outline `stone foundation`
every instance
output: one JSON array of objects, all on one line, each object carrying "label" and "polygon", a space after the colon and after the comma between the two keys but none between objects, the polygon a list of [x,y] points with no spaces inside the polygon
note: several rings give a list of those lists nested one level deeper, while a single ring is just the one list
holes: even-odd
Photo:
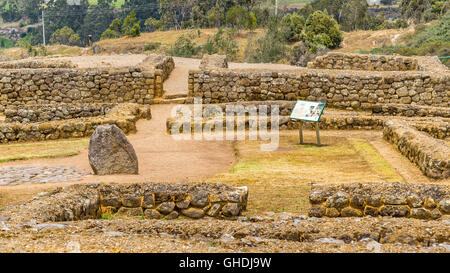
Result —
[{"label": "stone foundation", "polygon": [[218,55],[216,54],[210,55],[207,54],[203,56],[201,63],[199,67],[201,69],[205,69],[224,68],[228,68],[227,56],[225,55]]},{"label": "stone foundation", "polygon": [[[326,108],[319,123],[319,128],[327,130],[382,130],[386,121],[390,119],[403,120],[419,131],[425,132],[438,139],[444,139],[450,136],[450,118],[435,118],[431,120],[427,117],[411,117],[375,115],[369,112],[358,112],[342,111]],[[294,101],[252,101],[248,102],[227,103],[203,105],[203,117],[208,113],[214,113],[215,110],[221,110],[225,115],[227,107],[230,111],[234,111],[234,116],[242,111],[245,116],[244,123],[245,128],[249,128],[249,120],[258,120],[254,115],[258,115],[261,106],[266,106],[269,128],[271,123],[270,118],[273,106],[278,106],[279,112],[279,125],[281,130],[291,129],[298,129],[300,122],[295,120],[291,120],[289,116],[296,102]],[[170,129],[178,120],[178,118],[168,118],[165,126],[170,134]],[[202,121],[202,127],[212,119],[205,117]],[[308,122],[304,123],[304,128],[312,128],[313,123]],[[191,118],[190,126],[192,132],[194,127],[193,119]],[[226,129],[225,120],[222,125]]]},{"label": "stone foundation", "polygon": [[126,216],[142,216],[148,219],[173,219],[180,216],[195,219],[201,218],[206,216],[224,219],[234,218],[246,209],[247,204],[248,192],[246,187],[240,188],[231,187],[220,183],[215,184],[209,183],[191,183],[187,184],[175,183],[139,183],[137,184],[80,184],[58,189],[46,196],[37,200],[31,200],[27,206],[27,210],[23,212],[22,217],[35,220],[39,222],[58,221],[70,221],[94,218],[105,218],[114,214]]},{"label": "stone foundation", "polygon": [[141,62],[138,66],[144,69],[150,69],[154,71],[156,77],[155,80],[155,97],[159,97],[163,95],[164,90],[163,86],[163,82],[168,78],[175,67],[175,64],[173,58],[169,56],[158,55],[156,54],[151,54]]},{"label": "stone foundation", "polygon": [[67,138],[87,137],[93,134],[94,130],[98,125],[109,124],[115,124],[126,134],[136,132],[136,121],[143,118],[151,119],[150,106],[134,104],[120,104],[113,108],[105,115],[101,117],[82,118],[59,121],[55,121],[21,124],[23,123],[0,123],[0,143],[22,142],[35,141],[51,140]]},{"label": "stone foundation", "polygon": [[437,179],[447,178],[450,177],[450,148],[444,141],[436,139],[422,132],[418,131],[401,121],[390,120],[385,123],[382,137],[396,146],[398,150],[412,162],[416,164],[419,168],[426,176]]},{"label": "stone foundation", "polygon": [[418,105],[398,104],[375,104],[377,105],[372,105],[371,110],[372,114],[376,115],[393,116],[419,117],[439,117],[450,118],[450,107],[442,107],[422,106]]},{"label": "stone foundation", "polygon": [[0,62],[0,69],[29,69],[50,68],[77,68],[77,66],[70,61],[66,60],[65,61],[57,60],[28,60],[24,59],[26,60],[12,61],[4,62]]},{"label": "stone foundation", "polygon": [[319,56],[307,64],[307,68],[322,69],[353,70],[383,71],[408,71],[419,70],[419,63],[417,59],[412,57],[381,55],[353,54],[347,53],[331,52],[323,56]]},{"label": "stone foundation", "polygon": [[89,117],[104,116],[113,108],[117,106],[117,104],[64,104],[42,105],[11,106],[9,106],[5,111],[5,121],[8,122],[30,123],[35,122],[46,122],[56,120],[61,120],[81,118]]},{"label": "stone foundation", "polygon": [[328,185],[312,184],[309,199],[312,206],[309,212],[309,217],[358,217],[369,216],[376,217],[380,216],[403,217],[423,219],[437,219],[444,215],[450,215],[450,189],[447,185],[379,182],[381,183],[353,183]]},{"label": "stone foundation", "polygon": [[189,75],[189,97],[202,97],[204,103],[222,103],[246,101],[287,100],[294,101],[298,99],[326,102],[328,106],[350,110],[369,110],[373,105],[389,103],[393,104],[426,105],[438,107],[450,107],[450,72],[413,72],[409,71],[399,72],[337,71],[299,68],[298,70],[278,71],[232,69],[190,70]]},{"label": "stone foundation", "polygon": [[64,61],[62,66],[56,61],[52,62],[48,61],[48,65],[37,61],[24,62],[23,66],[31,66],[34,68],[18,69],[14,64],[10,70],[0,68],[0,111],[3,112],[6,106],[15,105],[33,104],[88,103],[128,103],[151,104],[154,98],[163,95],[163,83],[175,66],[172,57],[156,55],[151,55],[135,67],[111,69],[81,69],[73,67]]}]

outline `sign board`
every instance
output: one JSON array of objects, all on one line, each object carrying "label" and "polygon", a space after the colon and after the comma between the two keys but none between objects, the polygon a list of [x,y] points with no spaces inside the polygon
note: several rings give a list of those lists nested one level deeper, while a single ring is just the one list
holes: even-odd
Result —
[{"label": "sign board", "polygon": [[290,118],[293,119],[306,121],[313,122],[317,122],[319,121],[324,109],[327,103],[323,102],[318,102],[302,100],[297,100],[297,102],[294,107],[291,113]]}]

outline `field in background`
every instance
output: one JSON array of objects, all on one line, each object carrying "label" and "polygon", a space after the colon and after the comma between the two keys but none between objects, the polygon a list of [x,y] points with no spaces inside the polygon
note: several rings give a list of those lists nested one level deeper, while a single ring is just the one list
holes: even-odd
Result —
[{"label": "field in background", "polygon": [[335,51],[341,52],[352,53],[358,53],[362,51],[369,51],[375,48],[381,47],[384,45],[395,45],[404,44],[403,38],[407,35],[414,32],[414,28],[412,27],[406,29],[393,29],[373,31],[362,31],[344,32],[344,39],[342,43],[340,48]]},{"label": "field in background", "polygon": [[[152,52],[165,54],[168,49],[176,42],[179,37],[184,36],[192,40],[193,43],[197,46],[201,46],[207,43],[208,37],[211,37],[216,34],[218,29],[214,28],[209,29],[200,29],[200,35],[198,35],[198,30],[194,29],[179,30],[159,31],[148,33],[142,33],[140,37],[133,38],[129,37],[123,37],[116,39],[109,39],[100,41],[96,43],[107,49],[105,53],[120,52],[126,52],[128,48],[134,48],[138,45],[142,45],[142,48],[145,44],[152,43],[161,43],[160,47],[153,51]],[[262,35],[263,31],[262,29],[257,29],[253,31],[241,30],[236,35],[235,40],[238,44],[239,50],[237,57],[237,61],[243,61],[245,49],[249,40],[256,39]]]}]

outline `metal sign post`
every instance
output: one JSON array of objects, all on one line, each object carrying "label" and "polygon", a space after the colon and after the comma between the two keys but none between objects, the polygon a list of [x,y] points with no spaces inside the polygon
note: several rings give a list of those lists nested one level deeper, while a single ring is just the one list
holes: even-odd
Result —
[{"label": "metal sign post", "polygon": [[319,122],[324,109],[327,103],[321,102],[317,102],[301,100],[298,100],[291,113],[290,118],[296,120],[300,120],[299,128],[299,132],[300,144],[302,145],[304,144],[303,131],[303,123],[306,121],[315,122],[315,126],[317,141],[317,145],[321,145],[319,129]]}]

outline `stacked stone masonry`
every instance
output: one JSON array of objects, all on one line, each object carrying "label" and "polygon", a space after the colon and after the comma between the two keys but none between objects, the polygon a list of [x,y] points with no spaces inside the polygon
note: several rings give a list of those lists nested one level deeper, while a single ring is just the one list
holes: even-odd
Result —
[{"label": "stacked stone masonry", "polygon": [[373,105],[380,104],[395,104],[422,105],[438,107],[450,107],[450,72],[388,72],[350,71],[340,71],[309,69],[291,70],[283,72],[278,71],[231,69],[191,70],[189,74],[189,97],[202,97],[204,103],[224,103],[242,101],[293,100],[301,99],[326,102],[328,106],[351,110],[370,110]]},{"label": "stacked stone masonry", "polygon": [[162,96],[164,91],[163,86],[163,82],[168,78],[175,67],[175,64],[173,58],[169,56],[158,55],[156,54],[151,54],[142,61],[138,66],[144,69],[153,69],[155,74],[155,97],[159,97]]},{"label": "stacked stone masonry", "polygon": [[[397,119],[406,121],[409,125],[418,130],[425,132],[438,139],[444,139],[450,136],[450,118],[439,117],[445,115],[448,108],[424,107],[405,105],[400,105],[399,108],[403,110],[403,107],[417,109],[421,113],[427,113],[427,116],[413,117],[404,117],[400,115],[404,112],[399,111],[396,116],[389,116],[379,115],[378,110],[373,110],[377,114],[369,112],[358,112],[342,111],[329,108],[326,108],[319,123],[320,129],[341,130],[382,130],[386,121],[390,119]],[[203,105],[203,114],[202,127],[212,120],[207,117],[215,117],[214,113],[219,110],[224,114],[228,111],[233,111],[234,117],[242,111],[245,116],[245,128],[249,128],[250,114],[259,115],[259,109],[266,109],[269,127],[271,123],[272,108],[278,107],[280,129],[299,129],[299,121],[291,120],[289,116],[296,102],[294,101],[247,101],[243,102],[213,104]],[[181,117],[167,118],[166,127],[169,133],[173,133],[171,130],[176,123],[181,121]],[[311,128],[315,125],[311,123],[304,123],[304,128]],[[191,131],[194,128],[193,117],[187,122],[191,122]],[[441,116],[430,119],[428,116],[439,115]],[[224,120],[222,127],[226,129],[226,124]],[[235,123],[237,128],[238,119]]]},{"label": "stacked stone masonry", "polygon": [[240,215],[245,210],[247,205],[248,191],[246,187],[238,188],[219,183],[190,183],[186,184],[178,183],[138,183],[136,184],[80,184],[58,189],[46,196],[37,200],[30,201],[22,217],[42,222],[55,221],[68,221],[106,217],[116,214],[127,216],[142,216],[148,219],[174,219],[180,216],[196,219],[208,216],[210,217],[230,219]]},{"label": "stacked stone masonry", "polygon": [[141,64],[135,67],[111,69],[94,69],[62,68],[57,67],[41,68],[5,69],[0,69],[0,112],[4,111],[6,106],[12,105],[37,104],[82,103],[128,103],[151,104],[154,97],[163,95],[163,83],[175,66],[172,57],[159,56],[150,56]]},{"label": "stacked stone masonry", "polygon": [[59,60],[28,60],[24,60],[16,61],[0,62],[0,69],[27,69],[50,68],[77,68],[77,66],[70,61],[66,60],[63,61]]},{"label": "stacked stone masonry", "polygon": [[401,121],[388,120],[385,124],[383,131],[383,138],[394,144],[400,152],[412,162],[416,164],[419,168],[426,176],[437,179],[447,178],[450,177],[450,147],[442,140],[436,139],[423,132],[420,132]]},{"label": "stacked stone masonry", "polygon": [[199,67],[201,69],[205,69],[224,68],[228,68],[228,64],[226,55],[216,55],[218,54],[209,55],[207,54],[203,56],[203,57]]},{"label": "stacked stone masonry", "polygon": [[437,117],[450,118],[450,107],[437,107],[416,105],[400,104],[376,104],[371,107],[372,114],[376,115],[393,116],[421,117]]},{"label": "stacked stone masonry", "polygon": [[346,53],[331,52],[323,56],[319,56],[307,65],[307,68],[340,70],[356,70],[379,71],[428,71],[441,72],[449,70],[436,56],[426,56],[424,57],[420,56],[410,57],[382,55],[370,55]]},{"label": "stacked stone masonry", "polygon": [[328,185],[312,184],[309,199],[311,206],[309,213],[309,217],[359,217],[368,216],[377,217],[381,216],[400,217],[407,217],[421,219],[437,219],[444,215],[450,215],[450,190],[448,185],[428,184],[420,184],[379,182],[381,183],[349,183]]},{"label": "stacked stone masonry", "polygon": [[109,104],[105,103],[101,104],[63,104],[39,105],[15,106],[8,106],[5,111],[5,121],[8,122],[30,123],[35,122],[46,122],[56,120],[62,120],[80,118],[89,117],[104,116],[113,108],[118,104]]},{"label": "stacked stone masonry", "polygon": [[70,103],[118,103],[127,102],[145,104],[150,104],[155,93],[155,76],[154,72],[144,71],[138,68],[132,68],[124,70],[93,70],[59,69],[0,70],[0,102],[2,106],[28,104],[47,104]]},{"label": "stacked stone masonry", "polygon": [[136,121],[143,118],[151,119],[150,105],[144,105],[124,103],[116,106],[109,110],[106,115],[101,116],[63,120],[55,120],[46,122],[28,123],[0,123],[0,143],[22,142],[50,140],[69,138],[87,137],[92,135],[98,125],[109,124],[115,124],[126,134],[136,132]]},{"label": "stacked stone masonry", "polygon": [[410,57],[396,56],[371,55],[363,54],[353,54],[345,53],[331,52],[325,55],[317,57],[313,61],[308,63],[307,67],[317,69],[327,69],[350,70],[386,71],[408,71],[419,70],[419,64],[418,59]]}]

